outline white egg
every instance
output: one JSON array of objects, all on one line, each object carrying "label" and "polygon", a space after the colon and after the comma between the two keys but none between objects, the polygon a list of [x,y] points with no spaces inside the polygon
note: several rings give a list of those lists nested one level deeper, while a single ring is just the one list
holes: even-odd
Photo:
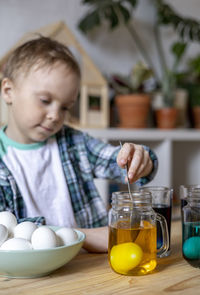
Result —
[{"label": "white egg", "polygon": [[6,226],[2,224],[0,224],[0,246],[7,240],[8,236],[8,230]]},{"label": "white egg", "polygon": [[71,228],[63,227],[56,231],[56,234],[58,238],[58,242],[59,246],[68,245],[72,243],[77,240],[78,240],[78,235],[76,231]]},{"label": "white egg", "polygon": [[32,246],[30,242],[24,239],[20,238],[11,238],[13,239],[9,239],[2,244],[0,248],[0,250],[28,250],[32,249]]},{"label": "white egg", "polygon": [[42,227],[38,227],[33,233],[31,238],[31,242],[34,249],[44,249],[55,248],[57,245],[57,237],[54,231],[46,226],[40,226]]},{"label": "white egg", "polygon": [[0,212],[0,224],[2,224],[6,226],[8,230],[8,231],[10,238],[13,234],[13,230],[14,228],[17,224],[17,220],[15,216],[15,215],[8,211],[4,211]]},{"label": "white egg", "polygon": [[13,231],[15,239],[16,238],[23,238],[27,240],[31,241],[31,237],[33,233],[37,228],[37,225],[34,223],[29,221],[26,221],[22,222],[16,225],[16,226]]}]

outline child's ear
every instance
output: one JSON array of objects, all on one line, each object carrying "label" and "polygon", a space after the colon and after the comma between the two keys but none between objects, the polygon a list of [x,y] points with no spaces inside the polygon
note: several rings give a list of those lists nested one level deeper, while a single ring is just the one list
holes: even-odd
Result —
[{"label": "child's ear", "polygon": [[7,104],[12,104],[12,100],[14,87],[13,83],[10,79],[6,78],[4,78],[1,83],[1,95],[4,100],[6,103]]}]

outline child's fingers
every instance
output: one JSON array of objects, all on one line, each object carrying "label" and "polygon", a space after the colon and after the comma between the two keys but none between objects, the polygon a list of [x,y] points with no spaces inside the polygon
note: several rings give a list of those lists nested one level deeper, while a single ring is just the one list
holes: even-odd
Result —
[{"label": "child's fingers", "polygon": [[141,164],[137,172],[138,175],[140,175],[144,173],[145,173],[145,171],[149,165],[149,160],[150,160],[148,151],[144,150],[143,159]]},{"label": "child's fingers", "polygon": [[131,143],[125,143],[122,147],[118,154],[117,158],[117,162],[120,167],[125,169],[127,164],[128,166],[128,175],[130,183],[135,181],[141,177],[148,175],[151,172],[153,165],[149,155],[149,152],[145,150],[143,146]]},{"label": "child's fingers", "polygon": [[[137,177],[140,167],[142,167],[144,158],[144,149],[143,147],[138,145],[134,145],[135,150],[133,154],[132,158],[128,171],[128,176],[131,181],[132,181],[133,178]],[[141,168],[144,169],[144,168],[145,167]]]},{"label": "child's fingers", "polygon": [[151,171],[153,167],[153,164],[148,152],[146,151],[144,151],[145,157],[144,155],[143,161],[140,166],[136,173],[133,177],[133,178],[130,179],[130,182],[133,182],[140,178],[145,176],[149,174]]},{"label": "child's fingers", "polygon": [[120,150],[117,157],[117,163],[121,168],[125,168],[127,163],[128,163],[129,159],[131,159],[131,155],[133,154],[134,150],[132,145],[134,144],[125,143]]}]

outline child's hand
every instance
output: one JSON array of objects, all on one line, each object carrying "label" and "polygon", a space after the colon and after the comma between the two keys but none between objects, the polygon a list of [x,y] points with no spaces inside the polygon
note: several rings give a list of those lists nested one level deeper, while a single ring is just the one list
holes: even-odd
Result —
[{"label": "child's hand", "polygon": [[108,250],[108,228],[106,225],[105,227],[91,228],[80,228],[78,229],[86,234],[86,240],[84,241],[83,248],[89,252],[100,253],[106,253]]},{"label": "child's hand", "polygon": [[151,171],[153,167],[153,164],[148,151],[147,151],[140,145],[135,144],[131,143],[125,143],[119,152],[117,158],[117,164],[122,168],[126,168],[126,164],[128,164],[128,174],[129,180],[131,183],[144,176],[147,176]]}]

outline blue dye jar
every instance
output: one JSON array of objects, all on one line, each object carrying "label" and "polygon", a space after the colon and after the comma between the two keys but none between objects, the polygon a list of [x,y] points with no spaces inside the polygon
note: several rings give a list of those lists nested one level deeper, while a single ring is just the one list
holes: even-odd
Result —
[{"label": "blue dye jar", "polygon": [[182,253],[184,258],[188,263],[194,267],[200,268],[200,190],[190,192],[187,198],[187,205],[182,208]]}]

